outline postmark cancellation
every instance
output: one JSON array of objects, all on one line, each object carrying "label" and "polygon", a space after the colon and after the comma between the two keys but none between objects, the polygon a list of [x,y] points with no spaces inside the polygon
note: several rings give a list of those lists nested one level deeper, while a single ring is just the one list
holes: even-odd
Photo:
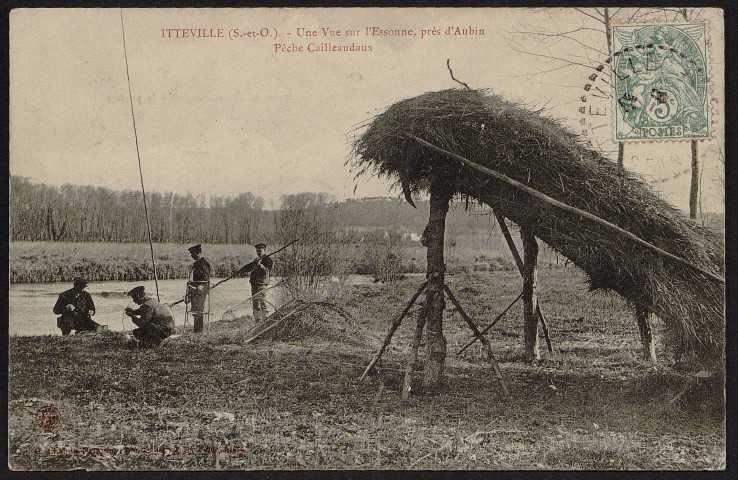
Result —
[{"label": "postmark cancellation", "polygon": [[655,23],[635,25],[616,25],[612,27],[612,50],[614,133],[616,141],[692,140],[709,138],[711,134],[706,24],[700,23]]}]

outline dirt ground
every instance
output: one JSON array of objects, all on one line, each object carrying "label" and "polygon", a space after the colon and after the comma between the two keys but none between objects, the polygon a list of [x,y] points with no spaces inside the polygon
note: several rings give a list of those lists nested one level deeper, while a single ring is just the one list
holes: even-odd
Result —
[{"label": "dirt ground", "polygon": [[[123,333],[62,337],[13,337],[9,345],[9,462],[12,469],[170,470],[213,469],[332,469],[697,470],[725,468],[724,387],[721,374],[679,366],[658,341],[659,366],[642,362],[634,315],[617,296],[587,293],[584,277],[571,267],[540,271],[539,284],[541,305],[547,317],[555,354],[549,354],[541,338],[543,361],[534,365],[522,362],[522,306],[518,305],[488,334],[511,394],[505,397],[476,343],[459,357],[456,353],[473,336],[449,301],[444,326],[449,348],[444,391],[426,393],[417,387],[407,403],[401,400],[402,377],[415,320],[412,314],[398,330],[375,375],[360,383],[359,378],[389,327],[421,280],[413,277],[393,286],[378,284],[347,287],[329,300],[350,312],[352,319],[340,321],[333,317],[323,331],[307,338],[258,341],[242,346],[244,326],[237,321],[215,323],[209,337],[186,334],[152,351],[126,348]],[[485,326],[519,294],[520,279],[511,271],[448,276],[448,284],[476,323]],[[654,323],[658,340],[660,324]]]}]

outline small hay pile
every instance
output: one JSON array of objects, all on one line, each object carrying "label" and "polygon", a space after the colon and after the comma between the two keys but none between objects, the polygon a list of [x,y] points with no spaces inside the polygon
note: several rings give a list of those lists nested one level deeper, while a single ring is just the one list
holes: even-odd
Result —
[{"label": "small hay pile", "polygon": [[503,174],[564,203],[591,213],[628,231],[658,247],[716,275],[722,275],[724,270],[724,244],[722,238],[692,221],[662,199],[636,173],[620,171],[615,163],[580,144],[576,136],[552,120],[518,106],[488,92],[453,89],[426,94],[396,103],[375,118],[354,144],[352,166],[361,174],[368,173],[394,180],[406,194],[427,190],[434,178],[462,196],[475,198],[519,225],[532,228],[536,236],[568,258],[588,274],[592,289],[612,289],[634,304],[647,307],[665,322],[667,336],[677,352],[689,352],[718,360],[724,359],[724,285],[607,230],[591,221],[550,206],[507,184],[464,166],[460,162],[422,146],[409,136],[413,135]]},{"label": "small hay pile", "polygon": [[246,339],[259,335],[253,340],[260,339],[283,340],[294,340],[318,336],[324,338],[347,340],[352,337],[351,332],[355,323],[351,315],[339,306],[323,301],[313,301],[293,300],[280,307],[262,324],[255,326],[253,331],[247,332]]}]

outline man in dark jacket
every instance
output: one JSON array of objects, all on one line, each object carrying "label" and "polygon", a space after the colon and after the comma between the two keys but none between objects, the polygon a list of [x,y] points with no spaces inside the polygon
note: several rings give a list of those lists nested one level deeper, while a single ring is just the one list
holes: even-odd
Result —
[{"label": "man in dark jacket", "polygon": [[174,333],[174,320],[168,309],[158,301],[145,295],[145,286],[138,286],[128,293],[136,304],[141,306],[135,310],[129,307],[125,308],[125,314],[129,316],[138,327],[132,331],[133,336],[140,342],[141,346],[148,347],[157,346],[166,338]]},{"label": "man in dark jacket", "polygon": [[210,276],[211,268],[209,263],[202,255],[202,248],[199,244],[189,248],[190,255],[195,261],[192,266],[191,273],[187,286],[187,293],[188,299],[191,304],[190,310],[193,314],[194,322],[194,326],[193,330],[195,333],[202,332],[203,328],[203,313],[205,310],[206,302],[210,287]]},{"label": "man in dark jacket", "polygon": [[61,315],[57,320],[57,326],[61,329],[62,335],[66,336],[70,334],[72,330],[79,332],[96,332],[99,325],[90,318],[95,314],[95,306],[89,293],[84,290],[88,283],[86,279],[78,277],[73,280],[73,288],[61,293],[53,309],[54,314]]},{"label": "man in dark jacket", "polygon": [[256,250],[257,257],[257,261],[250,273],[250,279],[252,298],[252,303],[254,319],[256,323],[263,321],[266,317],[267,309],[265,298],[265,290],[269,283],[270,277],[270,273],[273,267],[273,261],[271,257],[265,256],[266,244],[260,243],[254,246]]}]

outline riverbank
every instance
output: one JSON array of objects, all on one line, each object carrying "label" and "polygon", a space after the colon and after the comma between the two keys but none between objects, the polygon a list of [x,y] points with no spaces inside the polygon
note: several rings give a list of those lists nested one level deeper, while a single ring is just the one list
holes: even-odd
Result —
[{"label": "riverbank", "polygon": [[[75,276],[83,276],[92,281],[140,281],[153,279],[149,244],[139,244],[90,242],[86,243],[64,242],[11,242],[9,249],[9,280],[11,284],[30,283],[70,282]],[[473,271],[508,271],[514,269],[514,262],[503,252],[459,243],[450,246],[447,262],[450,273],[467,273]],[[253,246],[240,244],[203,245],[205,255],[211,265],[213,276],[223,278],[231,275],[255,258]],[[188,278],[192,260],[186,248],[190,245],[172,244],[154,244],[158,279],[163,280]],[[425,248],[416,242],[401,246],[394,252],[398,259],[397,274],[425,272]],[[372,266],[367,264],[368,255],[363,254],[366,244],[358,243],[344,249],[345,258],[339,259],[342,274],[373,274]],[[539,263],[545,267],[555,266],[556,260],[550,252],[544,252]],[[278,256],[273,274],[283,275]]]},{"label": "riverbank", "polygon": [[[9,283],[32,283],[69,282],[76,276],[84,276],[91,281],[139,281],[153,279],[149,244],[106,243],[94,242],[85,243],[63,242],[11,242],[9,250]],[[253,247],[246,245],[213,245],[206,248],[214,277],[228,277],[254,258]],[[187,251],[187,245],[171,244],[155,244],[155,253],[158,278],[163,280],[187,278],[192,261]]]},{"label": "riverbank", "polygon": [[[539,288],[556,355],[544,353],[544,362],[533,365],[521,361],[522,308],[515,308],[488,334],[511,394],[505,398],[476,344],[459,357],[454,353],[471,338],[468,329],[453,309],[447,309],[444,331],[449,343],[445,390],[432,396],[416,388],[408,403],[401,400],[402,375],[412,339],[416,308],[399,329],[374,376],[359,384],[358,379],[390,324],[417,286],[415,278],[388,289],[378,284],[348,286],[329,301],[351,313],[342,336],[330,337],[316,335],[299,340],[276,339],[243,345],[242,325],[234,321],[216,322],[210,336],[187,334],[154,350],[127,350],[124,335],[115,332],[94,336],[10,338],[9,351],[9,462],[12,468],[48,470],[82,468],[95,470],[138,469],[579,469],[609,470],[718,469],[725,467],[725,440],[722,385],[715,377],[701,378],[675,367],[660,342],[660,323],[654,324],[661,367],[654,368],[642,362],[636,324],[626,305],[617,296],[587,294],[584,278],[573,269],[541,271]],[[449,285],[473,319],[484,326],[519,293],[519,279],[513,271],[450,276]],[[50,405],[59,412],[58,425],[48,431],[40,428],[39,417],[49,420]]]}]

